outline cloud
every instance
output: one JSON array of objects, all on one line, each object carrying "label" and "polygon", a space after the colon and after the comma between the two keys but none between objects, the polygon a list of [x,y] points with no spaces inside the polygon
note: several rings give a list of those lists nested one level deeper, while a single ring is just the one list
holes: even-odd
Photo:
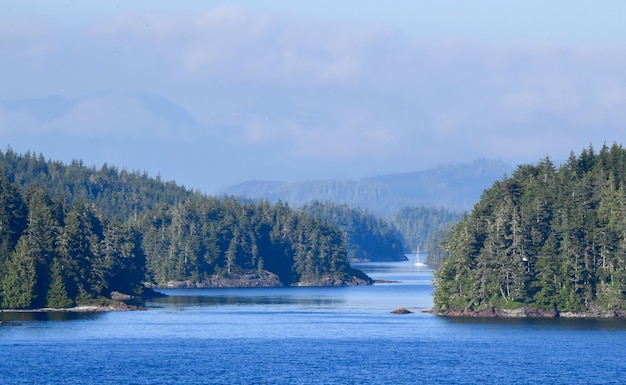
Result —
[{"label": "cloud", "polygon": [[122,44],[127,52],[149,52],[156,57],[168,61],[173,60],[181,71],[195,79],[204,79],[216,76],[226,76],[232,81],[272,84],[297,83],[304,85],[343,83],[353,80],[361,74],[360,64],[376,45],[380,45],[396,33],[388,28],[361,28],[303,20],[291,21],[263,13],[256,13],[233,7],[219,7],[192,15],[146,14],[127,14],[103,20],[93,28],[93,35],[104,42]]},{"label": "cloud", "polygon": [[[44,124],[23,113],[0,108],[0,129],[5,139],[13,129],[52,130],[77,139],[109,135],[166,142],[173,153],[187,154],[212,145],[205,162],[219,161],[234,152],[239,159],[228,158],[235,168],[223,174],[249,176],[254,162],[255,176],[271,168],[274,178],[281,169],[322,173],[350,170],[351,175],[396,171],[410,171],[443,163],[468,161],[481,157],[503,158],[515,162],[533,161],[550,154],[560,158],[591,143],[620,141],[626,121],[626,51],[616,46],[566,45],[541,41],[504,44],[445,38],[433,39],[412,35],[388,24],[333,22],[254,11],[235,7],[218,7],[191,13],[135,12],[106,16],[93,25],[65,27],[35,20],[13,21],[9,28],[0,25],[0,79],[3,83],[0,100],[20,99],[24,94],[36,97],[59,94],[78,101],[67,114]],[[157,113],[162,107],[147,108],[144,100],[124,93],[92,94],[96,90],[150,91],[176,101],[200,122],[197,126],[182,120],[164,121]]]}]

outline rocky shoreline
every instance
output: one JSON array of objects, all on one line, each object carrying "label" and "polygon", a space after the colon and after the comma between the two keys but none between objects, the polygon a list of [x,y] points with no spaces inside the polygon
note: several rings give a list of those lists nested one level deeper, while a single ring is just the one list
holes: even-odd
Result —
[{"label": "rocky shoreline", "polygon": [[1,309],[0,312],[9,313],[33,313],[56,312],[72,312],[81,313],[121,311],[141,311],[146,309],[142,307],[127,304],[123,302],[113,303],[105,305],[81,305],[69,308],[47,308],[25,309]]},{"label": "rocky shoreline", "polygon": [[[142,298],[160,297],[166,295],[154,290],[160,288],[242,288],[281,287],[285,286],[276,274],[267,271],[259,272],[254,271],[237,274],[226,277],[217,276],[206,279],[200,282],[194,282],[189,280],[181,281],[170,281],[162,285],[151,285],[145,288]],[[105,298],[96,300],[92,303],[84,304],[69,308],[47,308],[25,309],[0,309],[0,312],[13,313],[73,312],[84,312],[136,311],[147,310],[143,307],[129,304],[125,302],[136,297],[115,291],[110,293],[110,299]],[[342,279],[329,275],[313,280],[297,282],[291,286],[321,287],[336,286],[357,286],[370,285],[374,283],[372,279],[358,270],[354,270],[352,275],[346,279]]]},{"label": "rocky shoreline", "polygon": [[203,280],[199,282],[195,282],[190,280],[178,281],[170,281],[165,284],[157,285],[156,288],[239,288],[262,287],[279,287],[284,286],[277,275],[267,271],[261,272],[249,272],[238,274],[234,274],[228,277],[220,276],[214,276]]},{"label": "rocky shoreline", "polygon": [[[227,277],[221,276],[215,276],[196,282],[190,280],[180,281],[170,281],[164,284],[153,286],[156,288],[223,288],[282,287],[286,285],[280,280],[279,276],[268,271],[256,272],[251,271],[238,274],[233,274]],[[317,286],[321,287],[334,286],[360,286],[373,284],[375,282],[366,275],[362,273],[353,271],[353,274],[348,279],[342,279],[329,275],[313,280],[299,281],[291,286]]]},{"label": "rocky shoreline", "polygon": [[450,310],[441,312],[434,309],[429,312],[439,316],[458,318],[570,318],[593,319],[607,319],[626,318],[626,312],[620,311],[612,311],[594,310],[582,312],[559,312],[556,310],[542,310],[525,307],[515,309],[492,309],[476,311],[472,310]]},{"label": "rocky shoreline", "polygon": [[151,288],[145,288],[144,292],[139,296],[133,296],[115,291],[111,292],[109,298],[105,298],[94,299],[70,308],[52,308],[16,309],[0,309],[0,313],[36,313],[57,312],[80,313],[94,313],[101,312],[124,311],[143,311],[148,309],[141,306],[134,305],[124,302],[137,298],[152,298],[165,296],[166,295],[155,291]]}]

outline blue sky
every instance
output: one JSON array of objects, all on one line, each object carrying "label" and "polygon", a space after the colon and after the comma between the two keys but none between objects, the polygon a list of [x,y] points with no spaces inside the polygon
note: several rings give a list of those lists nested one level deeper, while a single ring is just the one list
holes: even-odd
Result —
[{"label": "blue sky", "polygon": [[[626,122],[626,31],[623,23],[626,1],[552,1],[258,1],[10,1],[0,0],[0,145],[22,151],[31,150],[62,161],[80,158],[88,164],[108,164],[147,171],[211,193],[229,185],[251,179],[297,180],[319,178],[358,178],[385,173],[415,171],[447,163],[469,162],[477,158],[499,158],[515,164],[535,161],[547,155],[559,160],[590,145],[621,143]],[[42,98],[56,96],[57,104],[50,102],[42,113]]]}]

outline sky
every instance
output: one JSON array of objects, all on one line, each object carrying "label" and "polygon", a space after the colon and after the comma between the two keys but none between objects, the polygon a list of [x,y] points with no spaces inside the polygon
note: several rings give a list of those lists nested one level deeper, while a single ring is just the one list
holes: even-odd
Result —
[{"label": "sky", "polygon": [[590,146],[622,144],[626,117],[626,2],[620,1],[418,1],[328,1],[184,1],[46,0],[18,1],[0,0],[0,148],[41,153],[47,158],[69,162],[76,159],[97,167],[105,163],[126,169],[144,171],[210,194],[243,181],[263,179],[291,181],[336,178],[360,178],[383,174],[418,171],[444,164],[467,163],[479,158],[499,159],[515,164],[535,162],[548,156],[557,161]]}]

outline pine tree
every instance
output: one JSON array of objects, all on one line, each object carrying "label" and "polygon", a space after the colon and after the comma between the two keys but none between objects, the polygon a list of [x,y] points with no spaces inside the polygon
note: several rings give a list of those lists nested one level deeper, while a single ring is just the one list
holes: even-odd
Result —
[{"label": "pine tree", "polygon": [[20,309],[33,307],[37,301],[38,290],[37,289],[37,263],[36,258],[26,237],[21,237],[15,249],[6,265],[6,271],[0,283],[2,291],[2,308],[11,308]]},{"label": "pine tree", "polygon": [[498,181],[485,192],[468,217],[452,229],[443,243],[450,255],[436,274],[435,304],[438,309],[468,310],[483,310],[495,307],[505,307],[512,300],[537,308],[557,311],[626,310],[626,195],[623,181],[626,180],[626,150],[619,146],[613,145],[596,152],[591,145],[578,156],[572,155],[557,171],[548,157],[535,166],[528,165],[520,166],[511,178]]},{"label": "pine tree", "polygon": [[67,308],[73,306],[74,302],[69,298],[62,270],[62,266],[58,259],[55,258],[50,270],[50,285],[47,294],[47,307],[54,308]]}]

